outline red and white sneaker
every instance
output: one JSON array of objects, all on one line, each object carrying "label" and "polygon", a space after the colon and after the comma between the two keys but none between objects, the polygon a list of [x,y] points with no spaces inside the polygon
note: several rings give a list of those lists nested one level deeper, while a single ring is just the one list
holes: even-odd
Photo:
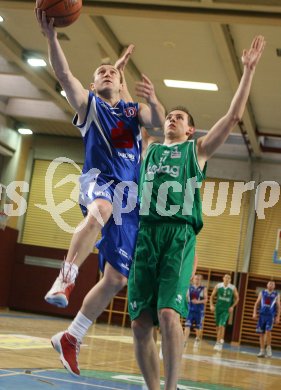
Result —
[{"label": "red and white sneaker", "polygon": [[76,338],[67,332],[59,332],[51,338],[51,342],[53,347],[60,355],[60,359],[63,365],[67,370],[70,373],[75,376],[79,376],[80,372],[77,359],[80,349],[80,342],[78,342]]},{"label": "red and white sneaker", "polygon": [[44,300],[50,304],[63,308],[67,307],[69,302],[69,297],[73,289],[75,284],[73,282],[69,282],[61,277],[61,274],[55,281],[52,287],[49,291],[45,296]]}]

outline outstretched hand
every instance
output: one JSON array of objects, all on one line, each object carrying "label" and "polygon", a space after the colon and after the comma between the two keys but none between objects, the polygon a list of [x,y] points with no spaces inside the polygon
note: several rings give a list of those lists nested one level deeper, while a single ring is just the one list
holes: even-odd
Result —
[{"label": "outstretched hand", "polygon": [[158,101],[155,93],[154,86],[150,79],[146,76],[143,73],[142,75],[142,81],[136,83],[136,95],[143,98],[147,101],[148,104],[157,104]]},{"label": "outstretched hand", "polygon": [[135,46],[132,44],[130,44],[125,51],[121,58],[120,58],[116,61],[114,66],[121,72],[124,72],[126,66],[134,50]]},{"label": "outstretched hand", "polygon": [[44,35],[49,39],[53,38],[56,34],[56,30],[54,28],[54,18],[50,18],[49,22],[46,15],[46,12],[38,8],[36,8],[35,11],[36,17],[40,27],[43,34]]},{"label": "outstretched hand", "polygon": [[260,35],[256,36],[252,42],[251,46],[249,50],[243,50],[242,61],[243,65],[251,70],[255,68],[263,52],[266,43],[264,37]]}]

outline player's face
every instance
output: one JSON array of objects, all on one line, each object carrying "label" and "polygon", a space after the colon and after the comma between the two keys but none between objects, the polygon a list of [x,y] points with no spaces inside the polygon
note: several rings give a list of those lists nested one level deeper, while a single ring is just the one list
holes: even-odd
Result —
[{"label": "player's face", "polygon": [[231,282],[231,278],[230,275],[224,275],[223,280],[224,284],[226,284],[226,285],[230,283]]},{"label": "player's face", "polygon": [[199,275],[195,275],[193,278],[193,281],[194,285],[199,286],[201,283],[201,277]]},{"label": "player's face", "polygon": [[275,288],[275,282],[271,281],[269,281],[267,285],[267,289],[270,291],[273,291]]},{"label": "player's face", "polygon": [[119,72],[114,66],[110,65],[102,65],[95,71],[94,76],[94,81],[91,85],[91,86],[95,91],[99,93],[99,92],[108,91],[119,92],[121,87],[120,73]]},{"label": "player's face", "polygon": [[184,112],[179,110],[175,110],[175,111],[170,112],[167,116],[165,120],[164,129],[164,134],[168,137],[177,140],[186,140],[188,136],[189,136],[194,133],[194,128],[188,125],[188,114]]}]

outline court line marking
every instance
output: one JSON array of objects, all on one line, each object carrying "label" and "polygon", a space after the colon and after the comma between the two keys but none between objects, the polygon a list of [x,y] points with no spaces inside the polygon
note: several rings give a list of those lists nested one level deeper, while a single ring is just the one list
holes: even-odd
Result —
[{"label": "court line marking", "polygon": [[[52,380],[61,382],[77,384],[86,386],[91,387],[107,389],[112,390],[122,390],[121,386],[117,388],[116,387],[112,387],[106,386],[99,384],[94,384],[82,382],[80,382],[76,380],[70,380],[58,378],[47,376],[35,374],[33,374],[34,371],[30,374],[25,373],[24,371],[22,372],[11,371],[9,374],[6,374],[0,375],[1,377],[14,376],[20,376],[18,375],[28,376],[36,378],[42,378],[48,380]],[[45,371],[49,371],[47,370],[42,370]],[[4,371],[8,371],[10,370],[6,370]]]},{"label": "court line marking", "polygon": [[184,359],[202,362],[223,366],[255,372],[261,372],[264,374],[281,376],[281,366],[274,365],[268,364],[270,363],[260,361],[256,362],[251,362],[243,360],[233,359],[229,359],[222,357],[211,356],[203,355],[198,355],[184,354],[183,357]]},{"label": "court line marking", "polygon": [[17,373],[19,372],[11,372],[7,374],[0,374],[1,379],[2,377],[15,376],[22,374],[22,372]]}]

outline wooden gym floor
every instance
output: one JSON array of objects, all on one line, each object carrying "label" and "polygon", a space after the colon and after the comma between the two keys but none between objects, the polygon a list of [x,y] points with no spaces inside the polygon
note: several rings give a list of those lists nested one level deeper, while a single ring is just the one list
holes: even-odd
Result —
[{"label": "wooden gym floor", "polygon": [[[142,379],[134,357],[131,333],[130,329],[98,324],[92,327],[82,346],[79,358],[81,373],[81,378],[74,378],[65,371],[62,367],[57,354],[51,347],[49,340],[53,334],[66,328],[71,321],[58,318],[0,310],[0,390],[6,390],[15,389],[19,390],[64,389],[86,390],[91,389],[132,389],[144,389]],[[201,390],[205,389],[214,390],[242,389],[257,390],[275,389],[280,388],[281,374],[281,352],[273,350],[273,358],[257,359],[257,348],[243,346],[234,348],[227,345],[221,353],[213,351],[214,341],[204,340],[198,348],[194,349],[192,337],[189,344],[184,353],[179,389]]]}]

